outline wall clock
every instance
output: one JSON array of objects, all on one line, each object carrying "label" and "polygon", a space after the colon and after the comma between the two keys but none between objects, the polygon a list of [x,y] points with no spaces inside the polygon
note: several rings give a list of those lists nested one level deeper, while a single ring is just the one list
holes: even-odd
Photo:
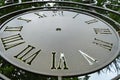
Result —
[{"label": "wall clock", "polygon": [[81,75],[86,74],[97,71],[97,70],[101,69],[109,64],[116,58],[119,53],[119,36],[115,29],[109,24],[103,20],[97,17],[87,13],[73,11],[71,10],[65,10],[59,9],[61,10],[35,10],[23,13],[19,15],[13,17],[1,25],[0,34],[0,53],[2,57],[12,64],[18,67],[28,71],[40,74],[55,76],[66,76]]}]

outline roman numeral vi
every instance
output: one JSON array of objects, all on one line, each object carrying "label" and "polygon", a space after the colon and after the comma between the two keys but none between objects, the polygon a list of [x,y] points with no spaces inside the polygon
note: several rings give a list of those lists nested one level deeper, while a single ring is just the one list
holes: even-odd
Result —
[{"label": "roman numeral vi", "polygon": [[60,57],[58,62],[58,66],[56,68],[56,52],[52,52],[53,58],[52,65],[51,69],[62,69],[63,68],[65,70],[69,69],[68,68],[67,63],[65,59],[64,53],[60,53]]}]

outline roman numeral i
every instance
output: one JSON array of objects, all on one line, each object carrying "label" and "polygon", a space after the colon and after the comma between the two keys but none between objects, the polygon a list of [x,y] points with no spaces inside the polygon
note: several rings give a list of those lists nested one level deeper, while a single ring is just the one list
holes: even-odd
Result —
[{"label": "roman numeral i", "polygon": [[91,24],[98,22],[99,21],[95,19],[91,19],[93,20],[85,21],[86,22],[84,23]]}]

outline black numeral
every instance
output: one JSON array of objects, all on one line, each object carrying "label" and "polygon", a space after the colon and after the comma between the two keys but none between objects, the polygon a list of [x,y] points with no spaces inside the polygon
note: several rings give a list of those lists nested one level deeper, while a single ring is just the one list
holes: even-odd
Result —
[{"label": "black numeral", "polygon": [[73,19],[77,17],[79,14],[78,12],[74,17],[73,15]]},{"label": "black numeral", "polygon": [[15,56],[14,57],[21,60],[26,63],[30,65],[32,65],[30,64],[34,61],[32,60],[36,60],[35,59],[40,52],[42,50],[39,50],[34,53],[31,52],[36,48],[30,45],[29,45],[24,49],[20,52],[20,53]]},{"label": "black numeral", "polygon": [[48,17],[44,14],[34,13],[36,15],[40,17],[38,18],[41,18]]},{"label": "black numeral", "polygon": [[8,27],[8,26],[3,30],[6,31],[21,31],[23,27],[24,26],[14,27]]},{"label": "black numeral", "polygon": [[63,11],[53,11],[53,15],[51,16],[64,16],[63,13]]},{"label": "black numeral", "polygon": [[99,39],[95,38],[94,37],[94,42],[93,43],[95,44],[108,50],[111,51],[113,44]]},{"label": "black numeral", "polygon": [[[52,52],[53,58],[51,70],[52,69],[62,69],[62,66],[64,70],[65,69],[68,69],[66,62],[65,57],[63,53],[60,54],[59,62],[58,63],[58,67],[56,68],[56,52]],[[63,66],[62,65],[63,63]]]},{"label": "black numeral", "polygon": [[90,24],[98,22],[99,21],[95,19],[91,19],[93,20],[85,21],[85,23]]},{"label": "black numeral", "polygon": [[31,22],[31,20],[22,18],[23,17],[20,17],[16,19],[20,20],[28,22],[26,23]]},{"label": "black numeral", "polygon": [[98,34],[112,34],[108,28],[104,29],[106,28],[94,28],[95,33]]},{"label": "black numeral", "polygon": [[7,37],[1,38],[1,40],[4,46],[5,50],[7,50],[14,47],[24,43],[23,39],[20,34],[16,34],[16,35],[9,36]]}]

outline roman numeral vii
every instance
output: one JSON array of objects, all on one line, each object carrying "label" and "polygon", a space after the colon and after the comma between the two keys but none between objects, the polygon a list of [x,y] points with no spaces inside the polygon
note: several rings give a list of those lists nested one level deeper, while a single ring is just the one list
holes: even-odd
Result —
[{"label": "roman numeral vii", "polygon": [[31,64],[35,59],[37,56],[41,51],[42,50],[39,50],[35,52],[33,50],[36,48],[30,45],[28,45],[28,46],[21,51],[21,52],[14,56],[16,58],[30,65],[31,65]]}]

